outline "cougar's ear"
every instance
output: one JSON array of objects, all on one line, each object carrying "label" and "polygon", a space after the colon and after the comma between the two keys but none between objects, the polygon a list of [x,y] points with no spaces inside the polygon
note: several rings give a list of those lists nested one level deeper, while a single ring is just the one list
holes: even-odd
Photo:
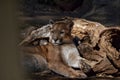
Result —
[{"label": "cougar's ear", "polygon": [[51,18],[49,21],[50,29],[51,32],[53,25],[55,23]]},{"label": "cougar's ear", "polygon": [[72,27],[74,24],[72,20],[73,19],[67,18],[69,19],[65,19],[65,23],[66,23],[70,26],[68,27]]},{"label": "cougar's ear", "polygon": [[54,22],[51,18],[49,21],[49,24],[54,24]]},{"label": "cougar's ear", "polygon": [[68,29],[72,30],[74,24],[73,21],[69,21],[67,26],[68,28]]}]

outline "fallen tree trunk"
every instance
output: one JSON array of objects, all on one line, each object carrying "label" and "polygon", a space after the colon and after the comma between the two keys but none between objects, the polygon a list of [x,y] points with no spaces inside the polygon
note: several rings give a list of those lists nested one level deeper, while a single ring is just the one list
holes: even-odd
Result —
[{"label": "fallen tree trunk", "polygon": [[87,19],[74,18],[73,20],[74,24],[73,26],[72,33],[71,31],[72,36],[76,36],[82,40],[83,38],[88,37],[90,38],[89,42],[93,48],[94,47],[95,47],[98,42],[99,38],[99,35],[101,32],[102,31],[105,29],[105,26],[97,22],[86,20]]},{"label": "fallen tree trunk", "polygon": [[[120,42],[119,44],[120,40],[120,28],[118,27],[110,27],[112,28],[107,28],[102,30],[101,32],[97,34],[100,37],[96,37],[94,40],[94,41],[98,40],[97,46],[93,47],[92,44],[91,45],[87,39],[87,41],[85,40],[82,42],[81,43],[78,47],[78,51],[79,50],[82,57],[92,62],[88,64],[90,64],[92,68],[95,73],[100,74],[97,76],[102,76],[109,75],[117,73],[117,72],[120,68]],[[94,34],[93,36],[89,36],[91,40],[91,37],[95,37]]]},{"label": "fallen tree trunk", "polygon": [[105,52],[108,57],[115,67],[120,69],[120,28],[116,27],[112,27],[114,28],[109,28],[102,31],[99,37],[100,39],[98,44],[100,48],[101,51]]}]

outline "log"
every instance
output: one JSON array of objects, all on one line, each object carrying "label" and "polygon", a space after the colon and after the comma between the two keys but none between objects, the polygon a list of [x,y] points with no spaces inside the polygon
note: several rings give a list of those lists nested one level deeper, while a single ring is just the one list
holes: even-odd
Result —
[{"label": "log", "polygon": [[100,48],[101,51],[105,52],[108,57],[112,62],[115,67],[120,69],[120,28],[118,27],[112,27],[107,29],[106,29],[102,31],[99,37],[100,39],[98,44]]}]

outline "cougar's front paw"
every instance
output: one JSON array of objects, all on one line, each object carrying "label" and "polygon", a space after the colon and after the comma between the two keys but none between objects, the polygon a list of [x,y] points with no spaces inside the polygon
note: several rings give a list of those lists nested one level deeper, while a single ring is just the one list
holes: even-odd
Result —
[{"label": "cougar's front paw", "polygon": [[87,76],[83,71],[77,70],[75,75],[72,75],[71,78],[77,78],[82,79],[87,78]]},{"label": "cougar's front paw", "polygon": [[81,79],[87,78],[87,75],[83,72],[81,71],[79,75],[79,78],[83,78]]}]

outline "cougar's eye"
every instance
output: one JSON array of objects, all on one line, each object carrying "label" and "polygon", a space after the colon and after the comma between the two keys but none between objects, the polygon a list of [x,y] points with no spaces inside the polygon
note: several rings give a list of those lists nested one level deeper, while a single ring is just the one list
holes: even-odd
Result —
[{"label": "cougar's eye", "polygon": [[54,33],[54,31],[51,31],[51,33]]}]

